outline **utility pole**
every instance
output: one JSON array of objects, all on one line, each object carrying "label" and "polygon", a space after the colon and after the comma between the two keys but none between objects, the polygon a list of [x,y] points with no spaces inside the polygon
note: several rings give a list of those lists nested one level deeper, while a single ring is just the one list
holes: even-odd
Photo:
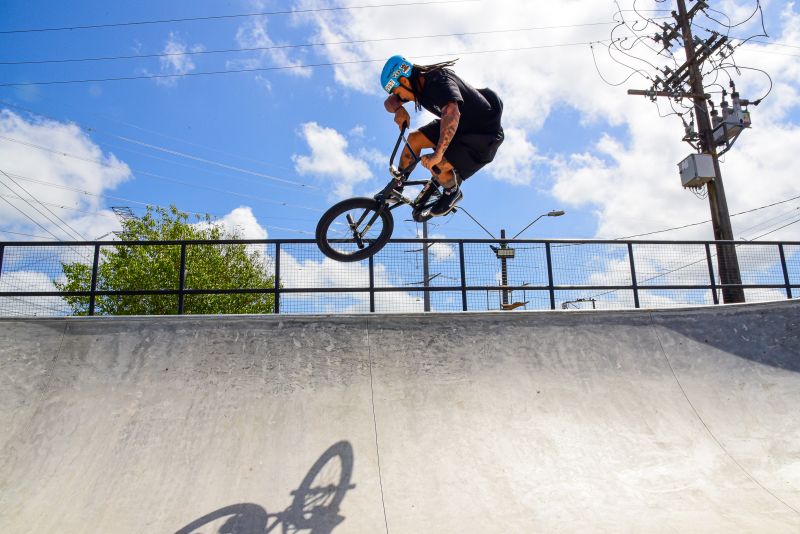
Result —
[{"label": "utility pole", "polygon": [[[709,7],[705,0],[698,0],[692,8],[687,11],[686,0],[676,0],[679,10],[671,12],[676,24],[663,24],[661,33],[654,36],[654,41],[661,44],[667,51],[675,40],[682,39],[686,55],[686,62],[674,70],[667,67],[656,77],[651,90],[628,90],[630,95],[643,95],[655,100],[659,97],[691,100],[698,131],[696,135],[687,124],[687,136],[683,139],[689,142],[704,157],[711,160],[712,166],[701,177],[707,188],[715,241],[733,241],[734,237],[720,167],[718,145],[725,144],[726,148],[722,153],[729,150],[742,130],[749,127],[749,116],[738,125],[716,117],[713,122],[707,106],[712,97],[706,93],[701,66],[714,54],[729,46],[727,37],[714,32],[709,39],[696,41],[692,31],[692,20],[701,11]],[[745,301],[736,249],[733,244],[716,244],[723,299],[724,303],[739,303]],[[738,100],[738,94],[734,93],[737,106],[750,104],[745,100]],[[699,187],[696,183],[684,182],[684,186]],[[743,116],[741,109],[736,109],[735,117]],[[725,137],[721,140],[717,138],[720,133]]]},{"label": "utility pole", "polygon": [[[701,66],[697,56],[690,18],[687,10],[685,0],[677,0],[678,8],[678,21],[682,34],[687,59],[686,66],[689,72],[690,87],[693,94],[692,99],[695,106],[695,115],[700,137],[700,146],[702,151],[711,155],[713,162],[715,178],[707,183],[707,188],[715,240],[720,241],[733,241],[734,237],[722,177],[713,129],[707,105]],[[746,301],[742,287],[724,287],[728,284],[741,284],[741,278],[735,245],[717,245],[718,258],[724,303],[738,303]]]},{"label": "utility pole", "polygon": [[[501,284],[503,288],[502,293],[502,305],[506,307],[509,303],[509,292],[506,288],[508,287],[508,274],[507,261],[508,257],[504,254],[501,253]],[[500,246],[502,250],[508,249],[508,243],[501,241]],[[506,230],[502,229],[500,234],[501,240],[506,239]]]}]

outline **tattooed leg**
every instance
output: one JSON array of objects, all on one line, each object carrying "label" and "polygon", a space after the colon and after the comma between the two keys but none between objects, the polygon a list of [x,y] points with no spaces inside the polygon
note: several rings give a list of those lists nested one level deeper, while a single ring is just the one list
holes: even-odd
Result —
[{"label": "tattooed leg", "polygon": [[[408,141],[410,146],[418,156],[423,149],[429,149],[435,147],[434,143],[430,140],[422,133],[419,131],[414,131],[408,137]],[[403,169],[412,161],[412,156],[407,147],[405,147],[401,155],[400,162],[400,168]]]}]

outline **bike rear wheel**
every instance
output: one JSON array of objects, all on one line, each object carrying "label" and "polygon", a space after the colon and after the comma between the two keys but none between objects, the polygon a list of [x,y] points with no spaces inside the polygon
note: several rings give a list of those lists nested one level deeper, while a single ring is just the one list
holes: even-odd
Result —
[{"label": "bike rear wheel", "polygon": [[324,213],[317,226],[315,236],[319,248],[326,256],[337,261],[348,262],[360,261],[373,255],[386,245],[392,235],[394,223],[391,213],[386,205],[371,198],[351,198],[338,203]]}]

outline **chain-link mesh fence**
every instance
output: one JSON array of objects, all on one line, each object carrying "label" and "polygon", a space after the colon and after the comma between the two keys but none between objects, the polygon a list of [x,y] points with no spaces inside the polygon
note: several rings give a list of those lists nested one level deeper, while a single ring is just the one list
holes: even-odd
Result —
[{"label": "chain-link mesh fence", "polygon": [[[0,243],[0,317],[91,315],[128,315],[270,313],[298,314],[391,312],[396,313],[518,310],[664,308],[729,303],[733,288],[750,303],[800,297],[800,243],[753,243],[602,241],[517,241],[410,239],[391,241],[371,259],[348,264],[325,258],[312,240],[188,242],[22,243]],[[720,273],[720,263],[730,268],[730,258],[735,257],[740,282],[732,287],[730,273]]]}]

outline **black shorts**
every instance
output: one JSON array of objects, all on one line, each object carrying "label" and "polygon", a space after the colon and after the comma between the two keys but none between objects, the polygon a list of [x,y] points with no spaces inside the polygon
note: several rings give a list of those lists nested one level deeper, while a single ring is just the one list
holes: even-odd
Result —
[{"label": "black shorts", "polygon": [[[460,178],[464,180],[470,177],[493,160],[499,147],[505,138],[502,129],[495,134],[483,134],[471,133],[461,134],[457,133],[446,150],[444,157],[455,169]],[[440,125],[441,121],[438,119],[418,129],[434,146],[438,144],[440,133]]]}]

